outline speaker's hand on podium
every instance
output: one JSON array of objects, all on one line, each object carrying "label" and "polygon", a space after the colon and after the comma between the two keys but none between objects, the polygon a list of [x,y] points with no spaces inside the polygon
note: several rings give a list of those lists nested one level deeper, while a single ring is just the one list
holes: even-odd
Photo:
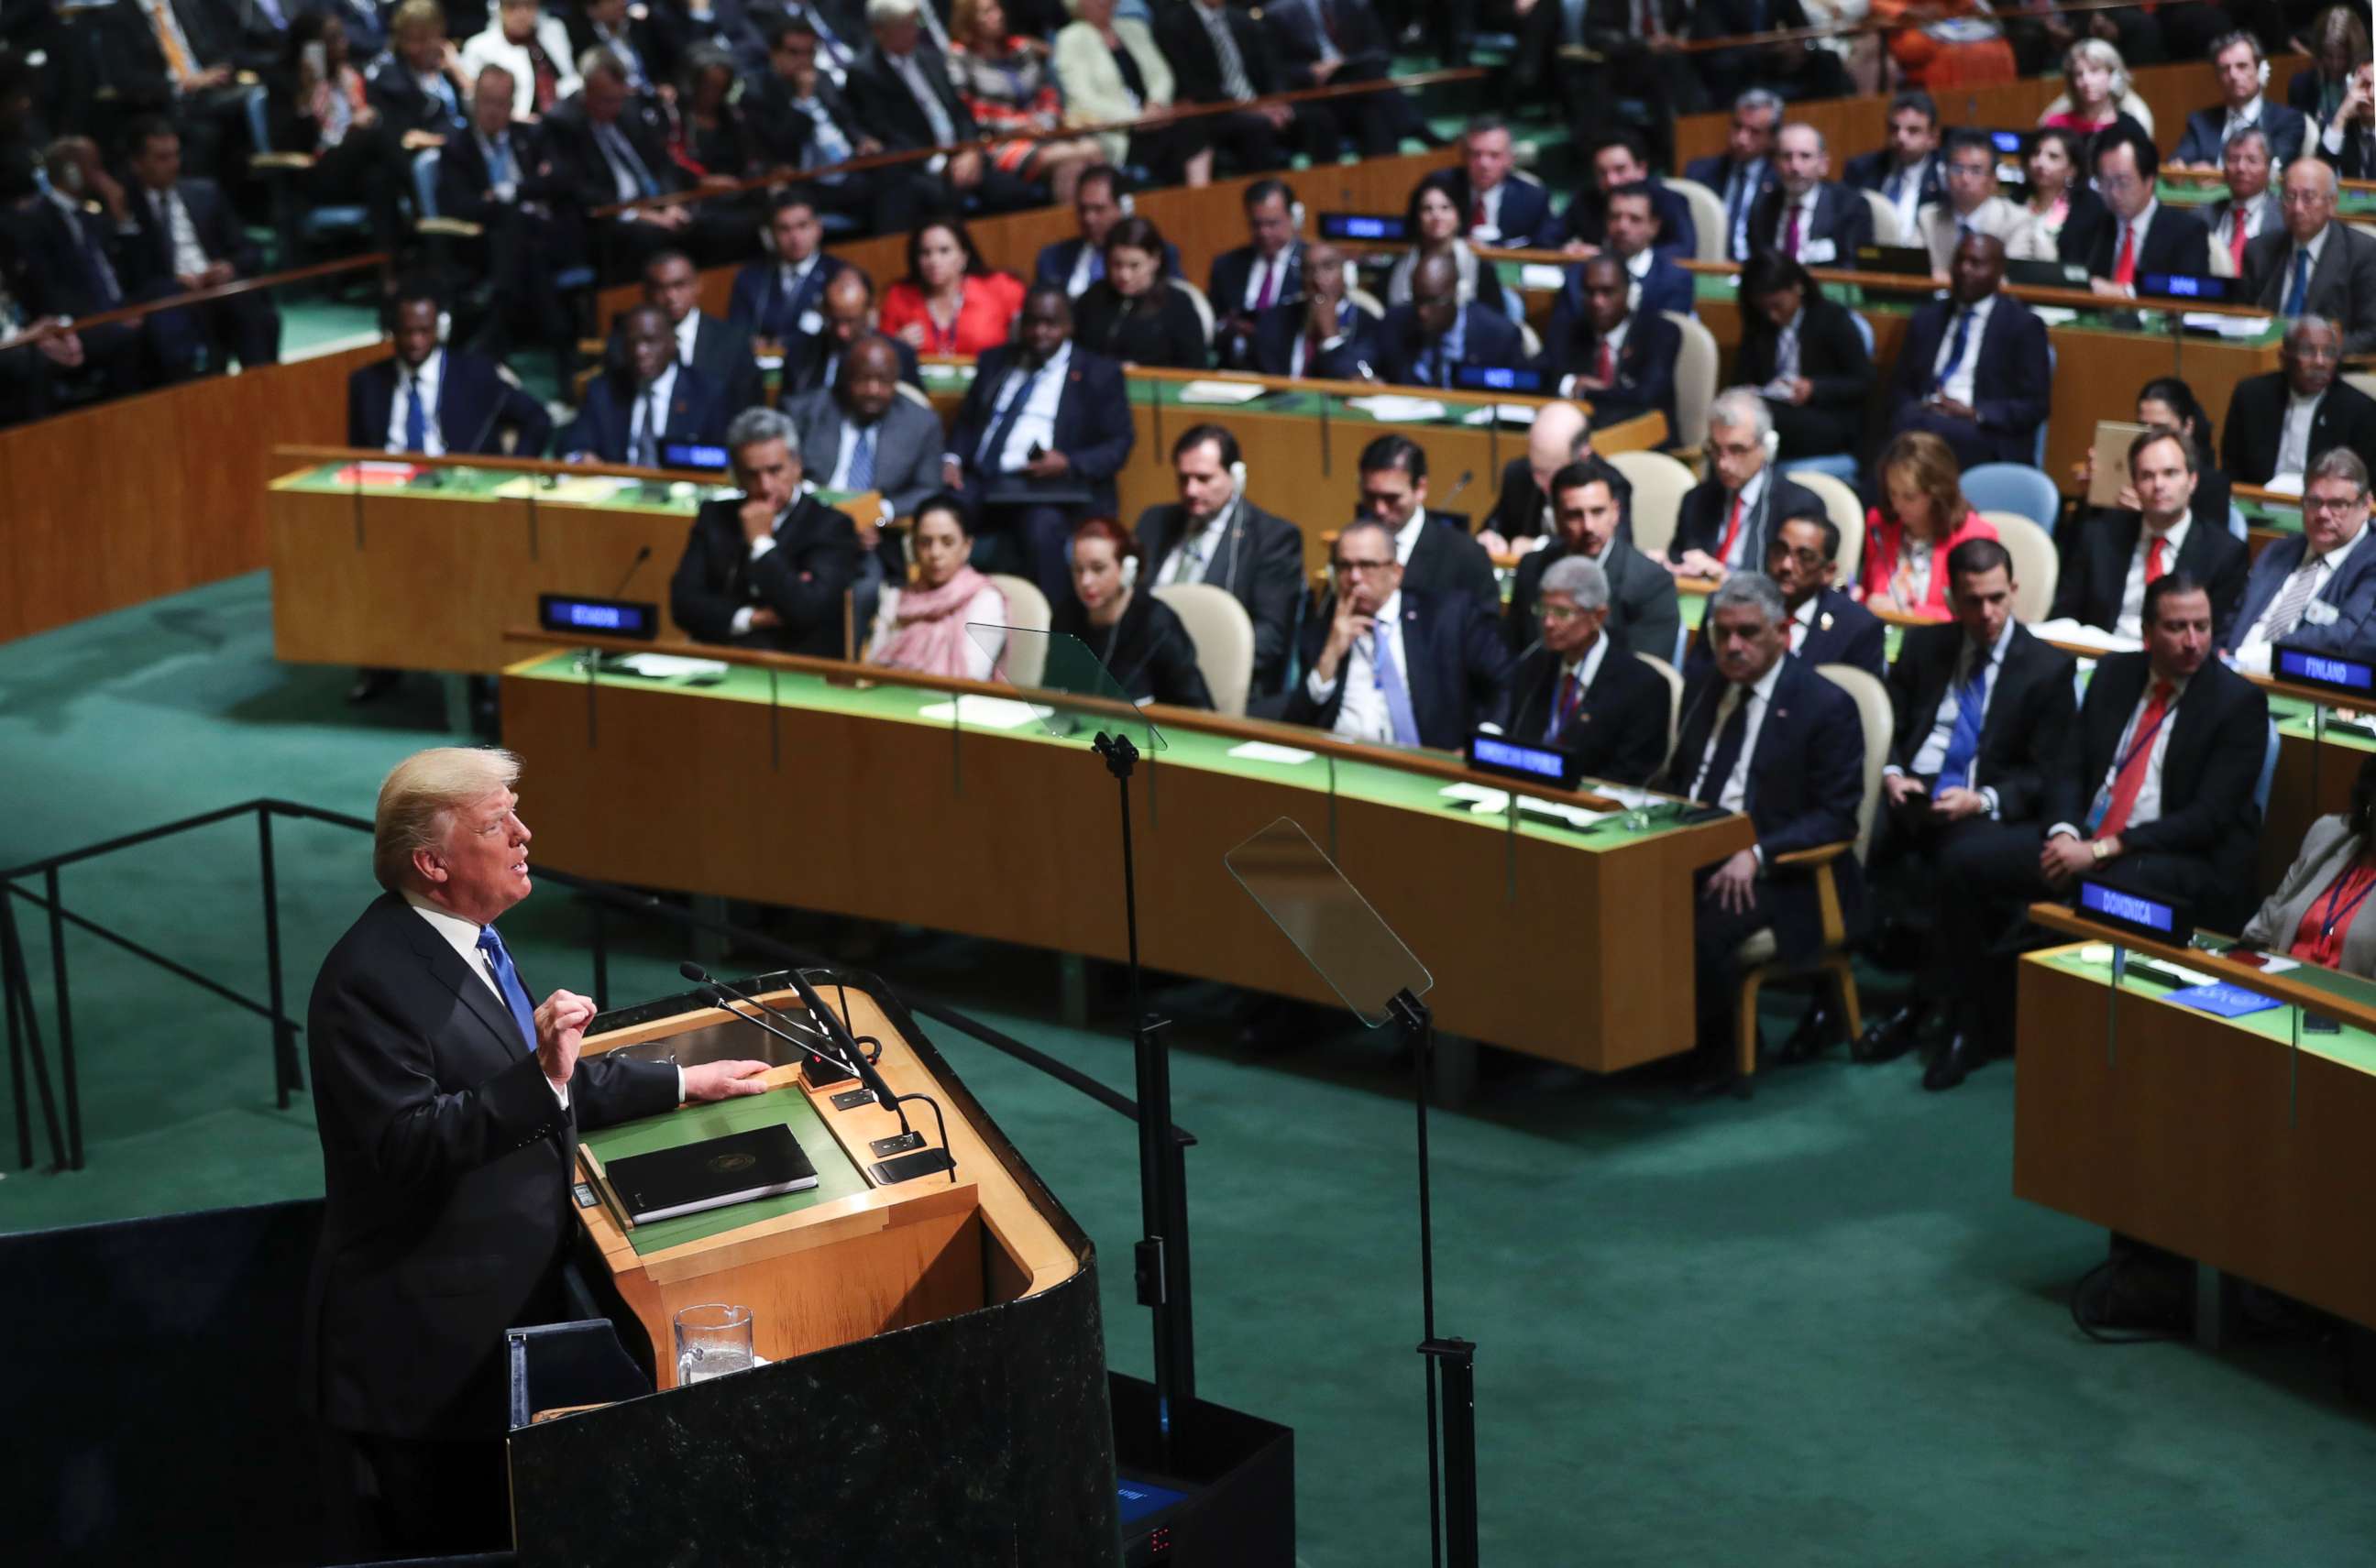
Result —
[{"label": "speaker's hand on podium", "polygon": [[598,1011],[594,1003],[587,997],[563,990],[552,992],[534,1012],[540,1063],[547,1078],[557,1086],[565,1086],[574,1074],[586,1025],[591,1022]]},{"label": "speaker's hand on podium", "polygon": [[763,1076],[771,1070],[767,1063],[752,1060],[721,1060],[682,1068],[684,1099],[691,1102],[709,1101],[766,1092],[768,1087]]}]

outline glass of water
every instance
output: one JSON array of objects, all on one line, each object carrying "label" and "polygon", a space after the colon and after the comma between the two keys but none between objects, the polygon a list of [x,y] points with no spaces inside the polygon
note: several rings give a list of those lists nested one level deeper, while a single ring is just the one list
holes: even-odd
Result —
[{"label": "glass of water", "polygon": [[682,1309],[673,1315],[679,1387],[750,1369],[754,1363],[753,1314],[747,1307],[724,1303],[703,1303]]}]

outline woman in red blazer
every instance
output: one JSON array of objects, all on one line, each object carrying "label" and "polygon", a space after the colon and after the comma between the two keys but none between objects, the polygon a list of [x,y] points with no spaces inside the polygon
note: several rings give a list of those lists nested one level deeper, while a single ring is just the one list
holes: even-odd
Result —
[{"label": "woman in red blazer", "polygon": [[910,234],[907,249],[908,275],[885,291],[880,312],[881,330],[910,344],[919,353],[972,356],[1007,341],[1026,292],[1024,284],[1013,275],[990,269],[959,220],[938,217],[919,227]]},{"label": "woman in red blazer", "polygon": [[1946,558],[1954,547],[1968,539],[1997,539],[1996,529],[1967,505],[1960,488],[1960,468],[1951,447],[1940,437],[1924,432],[1907,432],[1893,439],[1877,466],[1885,505],[1869,510],[1861,566],[1855,596],[1872,611],[1939,622],[1948,620]]}]

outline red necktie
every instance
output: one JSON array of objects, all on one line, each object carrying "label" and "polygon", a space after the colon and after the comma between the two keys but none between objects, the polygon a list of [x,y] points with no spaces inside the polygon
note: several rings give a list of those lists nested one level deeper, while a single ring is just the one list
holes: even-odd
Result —
[{"label": "red necktie", "polygon": [[2157,731],[2167,712],[2173,688],[2168,681],[2156,681],[2149,700],[2133,728],[2130,752],[2116,778],[2107,811],[2096,832],[2098,838],[2116,837],[2124,827],[2149,772]]},{"label": "red necktie", "polygon": [[1486,205],[1480,194],[1472,197],[1471,226],[1472,230],[1484,228],[1488,221]]},{"label": "red necktie", "polygon": [[1743,505],[1741,494],[1736,493],[1732,500],[1727,529],[1717,557],[1721,564],[1730,561],[1741,527]]},{"label": "red necktie", "polygon": [[1555,741],[1562,737],[1574,719],[1580,706],[1581,691],[1575,671],[1572,669],[1563,676],[1557,701],[1555,726],[1547,740]]},{"label": "red necktie", "polygon": [[2250,238],[2243,214],[2239,208],[2231,215],[2231,260],[2237,274],[2240,278],[2244,253]]},{"label": "red necktie", "polygon": [[2124,224],[2122,228],[2121,240],[2111,280],[2123,287],[2132,286],[2134,280],[2135,260],[2133,249],[2134,232],[2132,226]]},{"label": "red necktie", "polygon": [[2167,569],[2168,540],[2166,536],[2156,536],[2150,542],[2144,572],[2144,583],[2149,586],[2164,575]]},{"label": "red necktie", "polygon": [[1613,351],[1609,342],[1604,339],[1598,346],[1596,377],[1606,386],[1613,384],[1614,378]]}]

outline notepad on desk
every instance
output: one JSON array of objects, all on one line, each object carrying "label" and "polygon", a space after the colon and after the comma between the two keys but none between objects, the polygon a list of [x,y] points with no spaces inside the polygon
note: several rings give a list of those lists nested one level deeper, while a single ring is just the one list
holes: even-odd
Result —
[{"label": "notepad on desk", "polygon": [[818,1174],[788,1125],[776,1124],[609,1161],[604,1174],[630,1221],[639,1225],[818,1186]]},{"label": "notepad on desk", "polygon": [[1377,422],[1394,423],[1420,422],[1440,420],[1445,417],[1447,410],[1441,401],[1390,394],[1382,394],[1348,398],[1348,406],[1368,414]]},{"label": "notepad on desk", "polygon": [[1017,700],[963,694],[954,701],[931,704],[917,709],[920,718],[937,722],[954,719],[961,724],[1003,731],[1012,731],[1039,722],[1045,710]]},{"label": "notepad on desk", "polygon": [[1235,405],[1250,402],[1265,395],[1271,389],[1260,384],[1220,380],[1194,380],[1182,386],[1179,396],[1181,402],[1206,404]]}]

